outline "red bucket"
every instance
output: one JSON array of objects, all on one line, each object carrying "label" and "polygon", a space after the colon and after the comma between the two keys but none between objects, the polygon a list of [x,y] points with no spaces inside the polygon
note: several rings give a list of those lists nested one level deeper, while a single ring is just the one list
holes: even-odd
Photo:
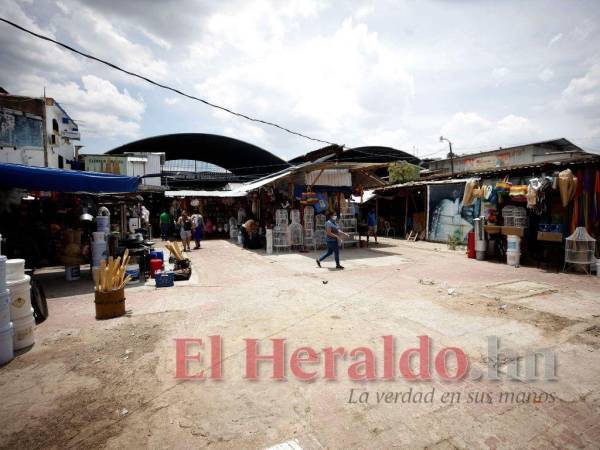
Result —
[{"label": "red bucket", "polygon": [[467,245],[467,256],[472,259],[476,258],[475,241],[475,232],[471,230],[468,234]]},{"label": "red bucket", "polygon": [[163,268],[163,260],[159,259],[151,259],[150,262],[150,274],[151,278],[154,278],[157,271],[161,271]]}]

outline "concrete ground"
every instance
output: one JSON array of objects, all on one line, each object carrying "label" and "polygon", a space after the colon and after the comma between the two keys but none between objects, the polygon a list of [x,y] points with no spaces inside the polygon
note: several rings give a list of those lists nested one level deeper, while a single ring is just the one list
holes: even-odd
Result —
[{"label": "concrete ground", "polygon": [[[596,448],[600,447],[600,278],[585,275],[548,273],[538,269],[469,260],[462,251],[449,251],[444,245],[384,239],[370,249],[348,249],[341,252],[345,271],[335,271],[331,259],[317,269],[313,253],[268,255],[244,250],[226,241],[204,241],[202,249],[190,253],[195,275],[170,289],[156,289],[150,284],[126,289],[128,314],[118,319],[96,322],[90,280],[68,283],[42,275],[49,297],[50,318],[36,327],[36,345],[0,369],[0,448],[205,448],[434,448]],[[375,353],[378,378],[384,376],[382,335],[395,335],[395,367],[403,350],[418,346],[418,335],[431,337],[434,357],[442,347],[458,347],[467,353],[471,369],[483,371],[488,364],[500,367],[499,381],[466,379],[447,383],[434,371],[433,381],[406,381],[396,367],[396,380],[350,381],[347,369],[355,361],[349,357],[338,361],[338,381],[324,380],[324,363],[303,366],[318,371],[318,378],[310,383],[296,379],[288,364],[293,350],[308,345],[318,352],[327,347],[371,347]],[[221,381],[176,380],[175,338],[203,338],[222,336],[223,373]],[[245,338],[260,338],[260,353],[271,352],[271,338],[286,338],[287,380],[271,380],[271,364],[261,363],[259,380],[245,380]],[[505,372],[528,351],[546,348],[556,354],[557,380],[509,381]],[[499,336],[503,350],[498,358],[489,358],[486,337]],[[199,363],[191,362],[189,372],[199,371]],[[452,373],[456,365],[450,356],[447,369]],[[202,354],[210,361],[206,345]]]}]

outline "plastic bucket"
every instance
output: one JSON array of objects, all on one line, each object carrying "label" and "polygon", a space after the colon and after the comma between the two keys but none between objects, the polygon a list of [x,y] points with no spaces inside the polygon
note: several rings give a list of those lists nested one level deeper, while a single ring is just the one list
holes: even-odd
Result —
[{"label": "plastic bucket", "polygon": [[22,276],[22,279],[18,281],[12,281],[8,283],[10,291],[11,317],[13,322],[17,319],[28,315],[31,308],[30,276]]},{"label": "plastic bucket", "polygon": [[164,255],[163,251],[151,251],[149,254],[149,256],[150,260],[155,259],[159,259],[162,261],[164,261]]},{"label": "plastic bucket", "polygon": [[93,241],[94,243],[99,242],[106,242],[105,240],[106,236],[106,232],[104,231],[95,231],[97,232],[92,232],[93,237]]},{"label": "plastic bucket", "polygon": [[92,265],[100,267],[100,261],[108,258],[108,252],[107,243],[104,241],[93,241],[92,244]]},{"label": "plastic bucket", "polygon": [[0,329],[7,327],[11,320],[10,292],[7,289],[4,293],[0,293]]},{"label": "plastic bucket", "polygon": [[507,255],[507,264],[515,267],[519,267],[520,265],[520,261],[521,253],[519,252],[508,251],[506,255]]},{"label": "plastic bucket", "polygon": [[80,278],[80,266],[69,266],[65,267],[65,272],[66,280],[69,281],[79,280]]},{"label": "plastic bucket", "polygon": [[[0,255],[0,292],[4,292],[6,289],[6,263],[7,259],[5,255]],[[0,238],[1,240],[1,236],[0,234]]]},{"label": "plastic bucket", "polygon": [[600,277],[600,262],[597,262],[596,265],[596,273],[597,277]]},{"label": "plastic bucket", "polygon": [[150,274],[151,278],[155,277],[156,272],[161,271],[163,268],[163,260],[161,259],[151,259],[149,264],[150,270]]},{"label": "plastic bucket", "polygon": [[30,313],[28,316],[13,320],[14,330],[14,341],[13,346],[14,350],[17,350],[28,347],[34,344],[34,336],[35,320],[33,316],[33,308],[30,308]]},{"label": "plastic bucket", "polygon": [[131,275],[132,279],[139,279],[140,273],[140,271],[139,264],[131,264],[133,265],[128,265],[126,269],[125,276]]},{"label": "plastic bucket", "polygon": [[508,235],[507,238],[507,252],[516,252],[520,253],[520,237],[515,235]]},{"label": "plastic bucket", "polygon": [[0,328],[0,365],[4,364],[8,362],[14,358],[14,351],[13,338],[14,330],[13,325],[10,321],[6,326]]},{"label": "plastic bucket", "polygon": [[24,277],[25,273],[24,268],[25,270],[25,259],[8,259],[6,262],[6,281],[16,281],[20,280]]},{"label": "plastic bucket", "polygon": [[97,230],[100,231],[104,231],[109,232],[110,226],[110,216],[97,216],[96,218]]}]

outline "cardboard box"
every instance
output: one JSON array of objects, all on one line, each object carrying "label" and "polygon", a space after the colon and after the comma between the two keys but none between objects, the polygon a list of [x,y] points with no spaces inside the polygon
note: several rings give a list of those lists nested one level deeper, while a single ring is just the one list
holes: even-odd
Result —
[{"label": "cardboard box", "polygon": [[554,232],[546,232],[538,231],[537,236],[537,240],[540,241],[561,242],[562,242],[563,238],[563,234],[562,233]]},{"label": "cardboard box", "polygon": [[520,227],[502,226],[501,229],[502,229],[501,233],[504,235],[515,235],[521,237],[523,237],[525,228],[524,227]]}]

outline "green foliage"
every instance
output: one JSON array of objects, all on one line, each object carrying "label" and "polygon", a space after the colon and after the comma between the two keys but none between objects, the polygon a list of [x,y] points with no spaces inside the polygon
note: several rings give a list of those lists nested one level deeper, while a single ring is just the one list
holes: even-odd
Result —
[{"label": "green foliage", "polygon": [[463,244],[463,240],[461,234],[459,230],[455,230],[454,234],[449,234],[448,237],[448,242],[447,242],[449,250],[456,250],[459,246]]},{"label": "green foliage", "polygon": [[389,179],[390,183],[405,183],[411,181],[417,181],[420,177],[420,171],[418,167],[405,161],[402,161],[391,164],[388,169]]}]

